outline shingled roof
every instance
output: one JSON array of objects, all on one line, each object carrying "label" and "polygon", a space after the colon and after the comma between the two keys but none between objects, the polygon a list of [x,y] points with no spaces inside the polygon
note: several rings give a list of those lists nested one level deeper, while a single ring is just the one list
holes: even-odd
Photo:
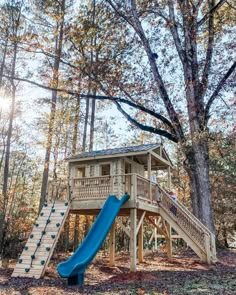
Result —
[{"label": "shingled roof", "polygon": [[121,154],[125,154],[139,152],[143,152],[157,148],[161,145],[159,144],[143,144],[145,145],[130,146],[126,147],[122,147],[110,149],[94,151],[87,152],[83,152],[67,159],[67,160],[71,160],[87,158],[99,157],[111,155]]}]

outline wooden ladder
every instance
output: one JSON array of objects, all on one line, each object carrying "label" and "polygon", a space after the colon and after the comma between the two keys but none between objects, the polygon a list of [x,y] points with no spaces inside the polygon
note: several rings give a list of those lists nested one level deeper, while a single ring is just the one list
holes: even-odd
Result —
[{"label": "wooden ladder", "polygon": [[31,233],[22,253],[19,259],[12,274],[12,277],[33,277],[37,279],[41,278],[44,274],[53,252],[70,209],[70,206],[68,202],[56,202],[52,203],[45,203],[40,213]]},{"label": "wooden ladder", "polygon": [[201,259],[209,264],[217,261],[216,255],[215,236],[210,230],[203,224],[183,205],[179,202],[174,200],[163,190],[159,188],[161,197],[161,200],[159,204],[160,210],[160,214],[178,233],[192,249]]}]

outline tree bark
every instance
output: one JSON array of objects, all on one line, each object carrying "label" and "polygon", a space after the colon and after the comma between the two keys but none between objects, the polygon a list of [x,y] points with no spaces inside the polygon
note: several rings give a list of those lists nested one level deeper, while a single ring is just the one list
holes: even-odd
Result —
[{"label": "tree bark", "polygon": [[194,144],[186,154],[187,162],[185,166],[189,176],[190,180],[191,196],[193,211],[194,215],[200,219],[212,232],[215,232],[213,221],[211,194],[210,182],[209,173],[209,158],[208,145],[207,141],[203,140]]},{"label": "tree bark", "polygon": [[[92,151],[94,146],[94,138],[95,124],[95,120],[96,104],[96,100],[92,100],[91,114],[90,129],[90,136],[89,151]],[[94,90],[93,94],[96,95],[96,90]]]},{"label": "tree bark", "polygon": [[[13,128],[13,124],[15,111],[16,89],[16,87],[15,83],[13,79],[11,79],[12,89],[12,97],[11,108],[8,127],[6,144],[5,157],[3,176],[3,185],[2,190],[3,200],[3,204],[0,216],[0,253],[2,253],[4,249],[3,249],[6,226],[5,220],[6,212],[8,204],[8,189],[9,167],[10,163],[11,145],[11,141]],[[12,68],[11,73],[13,77],[15,74],[16,63],[17,53],[17,43],[15,42],[13,46],[13,51]]]},{"label": "tree bark", "polygon": [[[44,201],[45,203],[46,198],[48,179],[49,174],[50,158],[52,143],[54,125],[56,109],[57,97],[57,92],[55,89],[52,93],[51,104],[51,110],[50,114],[48,134],[46,148],[44,164],[43,176],[42,179],[41,191],[39,207],[39,212],[41,211]],[[58,87],[59,79],[59,75],[58,75],[60,64],[60,58],[61,58],[64,30],[64,25],[65,5],[65,1],[67,0],[63,0],[61,5],[61,9],[62,19],[61,19],[59,24],[58,25],[59,29],[59,33],[57,37],[56,36],[55,49],[55,56],[53,68],[53,84],[56,88]]]},{"label": "tree bark", "polygon": [[78,138],[78,126],[80,118],[80,101],[79,94],[76,98],[75,116],[74,121],[73,133],[72,142],[72,155],[75,155],[77,150]]},{"label": "tree bark", "polygon": [[74,227],[74,239],[73,244],[74,252],[77,248],[79,243],[79,231],[80,215],[77,213],[76,212]]}]

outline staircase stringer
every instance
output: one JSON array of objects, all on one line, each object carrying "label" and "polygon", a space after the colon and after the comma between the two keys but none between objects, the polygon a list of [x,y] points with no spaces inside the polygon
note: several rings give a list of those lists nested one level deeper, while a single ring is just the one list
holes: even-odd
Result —
[{"label": "staircase stringer", "polygon": [[165,220],[170,224],[172,228],[178,232],[178,233],[191,248],[197,255],[200,259],[207,262],[207,256],[206,254],[200,246],[186,233],[174,220],[164,209],[160,207],[160,214],[164,220]]}]

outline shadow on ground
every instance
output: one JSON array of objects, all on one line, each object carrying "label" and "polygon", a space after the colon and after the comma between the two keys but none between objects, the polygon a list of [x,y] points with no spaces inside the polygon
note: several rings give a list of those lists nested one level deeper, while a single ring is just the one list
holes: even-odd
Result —
[{"label": "shadow on ground", "polygon": [[45,278],[40,280],[21,278],[10,278],[13,269],[0,269],[0,295],[11,294],[17,295],[40,294],[46,295],[75,294],[117,294],[126,295],[135,294],[142,295],[146,294],[161,295],[163,294],[178,295],[192,294],[197,295],[236,295],[236,277],[235,273],[236,259],[236,252],[222,252],[218,263],[213,266],[208,266],[200,261],[196,258],[179,255],[174,257],[172,261],[160,255],[147,259],[147,263],[139,264],[137,273],[130,273],[128,269],[128,257],[125,256],[118,260],[116,267],[107,267],[105,258],[100,259],[90,266],[87,272],[84,287],[71,286],[67,286],[67,280],[59,278],[55,270],[55,266],[51,266],[46,274]]}]

